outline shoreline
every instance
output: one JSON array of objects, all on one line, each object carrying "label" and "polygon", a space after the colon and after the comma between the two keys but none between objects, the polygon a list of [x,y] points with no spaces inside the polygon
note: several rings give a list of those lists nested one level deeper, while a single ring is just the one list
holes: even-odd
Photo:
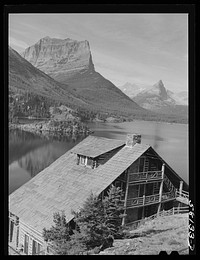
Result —
[{"label": "shoreline", "polygon": [[87,134],[94,133],[88,127],[82,124],[72,124],[70,125],[66,128],[59,126],[51,126],[50,127],[49,122],[39,121],[41,122],[33,123],[27,123],[23,124],[19,123],[9,123],[9,130],[14,129],[18,129],[36,134],[42,134],[46,135],[48,132],[51,136],[52,134],[55,135],[65,136],[76,135]]}]

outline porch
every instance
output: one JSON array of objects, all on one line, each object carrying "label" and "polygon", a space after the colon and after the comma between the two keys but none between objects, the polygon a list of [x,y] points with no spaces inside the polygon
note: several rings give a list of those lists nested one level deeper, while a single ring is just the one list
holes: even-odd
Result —
[{"label": "porch", "polygon": [[161,170],[159,171],[150,171],[135,173],[129,173],[129,183],[136,182],[146,181],[157,180],[162,180],[162,172]]},{"label": "porch", "polygon": [[[145,195],[141,197],[127,199],[126,207],[128,208],[133,207],[143,206],[160,202],[159,200],[160,196],[159,194],[154,194],[156,195],[145,196]],[[173,192],[166,192],[168,193],[163,193],[161,197],[161,202],[172,200],[176,199],[175,198],[175,193]]]}]

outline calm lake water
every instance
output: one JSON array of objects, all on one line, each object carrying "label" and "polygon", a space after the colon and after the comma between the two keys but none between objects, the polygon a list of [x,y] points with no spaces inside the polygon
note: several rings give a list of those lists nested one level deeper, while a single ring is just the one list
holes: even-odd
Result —
[{"label": "calm lake water", "polygon": [[[188,124],[175,124],[141,121],[133,121],[135,122],[111,123],[90,123],[89,125],[90,129],[94,131],[93,135],[116,139],[126,140],[126,133],[140,133],[142,136],[142,143],[150,144],[155,150],[187,183],[189,178],[188,173],[189,160],[188,153]],[[75,139],[69,138],[58,138],[47,136],[46,137],[19,130],[9,130],[9,194],[11,193],[25,183],[67,151],[82,140],[85,137],[79,137]]]}]

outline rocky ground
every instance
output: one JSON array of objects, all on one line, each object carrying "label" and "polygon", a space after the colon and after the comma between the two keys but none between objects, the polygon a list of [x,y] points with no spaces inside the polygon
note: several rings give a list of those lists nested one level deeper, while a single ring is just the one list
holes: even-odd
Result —
[{"label": "rocky ground", "polygon": [[177,251],[181,255],[185,255],[189,254],[187,236],[188,238],[188,213],[184,214],[180,214],[169,216],[164,217],[160,217],[151,221],[146,222],[143,226],[135,230],[130,231],[131,238],[127,239],[119,240],[114,241],[113,247],[107,249],[99,253],[101,255],[158,255],[160,251],[166,251],[169,255],[173,251]]}]

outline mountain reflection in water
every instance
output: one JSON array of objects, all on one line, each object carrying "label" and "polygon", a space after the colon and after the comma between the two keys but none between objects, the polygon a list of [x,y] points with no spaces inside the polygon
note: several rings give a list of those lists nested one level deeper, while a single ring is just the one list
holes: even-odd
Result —
[{"label": "mountain reflection in water", "polygon": [[48,136],[41,135],[37,135],[27,132],[16,129],[9,132],[9,193],[13,192],[14,190],[18,188],[28,180],[36,175],[45,168],[49,166],[53,162],[63,154],[70,149],[84,138],[84,136],[75,137],[66,137],[47,135]]}]

